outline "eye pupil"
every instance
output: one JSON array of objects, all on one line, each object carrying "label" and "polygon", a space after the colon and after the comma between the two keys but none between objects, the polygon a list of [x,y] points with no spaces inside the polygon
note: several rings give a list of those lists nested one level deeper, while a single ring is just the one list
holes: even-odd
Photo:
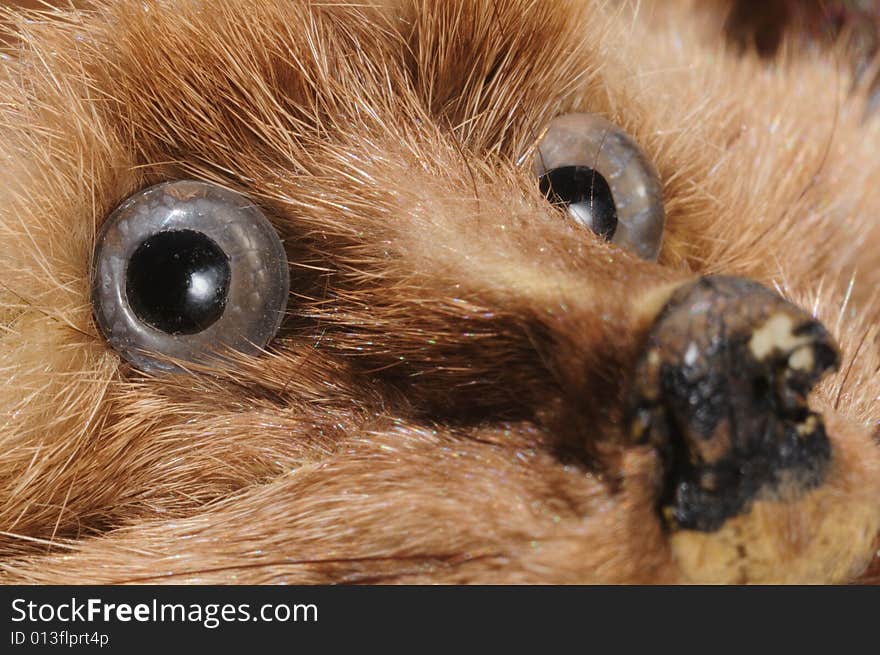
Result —
[{"label": "eye pupil", "polygon": [[129,261],[126,272],[126,293],[130,306],[140,320],[168,334],[194,334],[202,331],[222,317],[227,301],[231,275],[229,258],[215,242],[203,233],[191,230],[160,231],[146,239],[136,248]]},{"label": "eye pupil", "polygon": [[540,190],[552,203],[567,205],[569,212],[573,218],[605,239],[610,240],[614,235],[618,225],[617,210],[607,179],[595,170],[586,166],[562,166],[548,171],[540,177]]},{"label": "eye pupil", "polygon": [[290,275],[287,253],[274,227],[255,202],[245,196],[215,184],[192,180],[167,181],[132,194],[107,217],[96,236],[91,275],[91,298],[96,327],[123,359],[144,372],[193,373],[180,361],[223,367],[239,363],[231,352],[258,356],[276,335],[286,314]]}]

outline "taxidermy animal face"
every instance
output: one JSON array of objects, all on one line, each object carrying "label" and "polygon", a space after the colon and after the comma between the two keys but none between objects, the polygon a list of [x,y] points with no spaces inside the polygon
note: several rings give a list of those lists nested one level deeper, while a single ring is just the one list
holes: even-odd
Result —
[{"label": "taxidermy animal face", "polygon": [[848,46],[793,28],[768,38],[723,3],[493,0],[416,0],[326,3],[303,0],[149,0],[9,16],[0,87],[0,371],[0,564],[3,582],[604,582],[838,582],[871,578],[880,522],[880,316],[879,127],[870,114],[871,67],[850,67]]}]

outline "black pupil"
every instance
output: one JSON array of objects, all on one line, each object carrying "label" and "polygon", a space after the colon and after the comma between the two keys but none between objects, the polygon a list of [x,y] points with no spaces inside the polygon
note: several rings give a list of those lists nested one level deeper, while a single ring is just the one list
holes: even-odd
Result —
[{"label": "black pupil", "polygon": [[189,230],[159,232],[143,241],[133,254],[128,264],[126,275],[126,293],[130,306],[140,320],[168,334],[193,334],[203,330],[218,320],[224,312],[230,281],[229,259],[216,243],[202,233]]},{"label": "black pupil", "polygon": [[553,204],[565,204],[578,221],[588,226],[597,234],[607,240],[612,238],[616,230],[618,220],[615,203],[608,183],[602,175],[593,169],[585,166],[565,166],[550,170],[540,177],[540,190]]}]

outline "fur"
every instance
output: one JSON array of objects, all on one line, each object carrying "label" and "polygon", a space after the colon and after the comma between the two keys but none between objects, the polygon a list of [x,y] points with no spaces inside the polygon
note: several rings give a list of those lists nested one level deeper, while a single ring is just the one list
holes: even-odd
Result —
[{"label": "fur", "polygon": [[[871,579],[880,515],[880,302],[879,125],[867,113],[871,80],[841,63],[843,47],[803,49],[789,33],[771,62],[723,41],[727,12],[690,1],[390,0],[373,4],[271,0],[120,0],[34,14],[12,12],[0,87],[0,158],[5,163],[0,214],[0,577],[5,583],[650,582],[836,582]],[[746,522],[696,544],[674,540],[656,513],[659,461],[652,449],[626,444],[621,409],[646,332],[670,288],[712,272],[757,279],[820,317],[842,346],[843,366],[816,389],[812,404],[825,415],[835,455],[827,484],[807,498],[758,504]],[[179,178],[207,179],[247,194],[262,206],[285,241],[293,274],[289,317],[266,353],[226,369],[150,378],[122,364],[93,326],[87,283],[96,230],[115,205],[148,184]],[[546,203],[525,160],[550,118],[567,111],[594,111],[621,126],[637,140],[661,173],[668,220],[659,263],[644,262],[579,228]]]}]

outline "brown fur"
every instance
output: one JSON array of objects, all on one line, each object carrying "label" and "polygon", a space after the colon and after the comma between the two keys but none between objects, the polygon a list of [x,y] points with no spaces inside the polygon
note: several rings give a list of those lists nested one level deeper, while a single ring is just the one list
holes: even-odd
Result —
[{"label": "brown fur", "polygon": [[[873,556],[880,517],[880,343],[878,339],[880,260],[878,122],[865,119],[865,94],[834,55],[788,50],[772,64],[722,44],[724,17],[684,1],[625,3],[579,0],[399,0],[368,5],[284,0],[100,2],[93,11],[10,16],[18,35],[0,79],[0,146],[5,184],[0,192],[0,558],[4,582],[515,582],[846,581],[862,575]],[[816,391],[813,405],[825,415],[835,454],[829,480],[814,493],[755,506],[744,523],[698,544],[666,532],[655,508],[661,467],[651,448],[626,446],[621,409],[646,331],[669,290],[697,275],[719,272],[751,277],[817,313],[842,345],[843,367]],[[120,363],[92,324],[87,282],[96,229],[120,200],[151,183],[194,176],[246,192],[263,206],[287,245],[293,284],[288,320],[267,353],[228,370],[149,378]],[[646,263],[579,228],[545,203],[524,156],[552,116],[570,110],[598,112],[633,134],[660,171],[669,221],[659,262]]]}]

